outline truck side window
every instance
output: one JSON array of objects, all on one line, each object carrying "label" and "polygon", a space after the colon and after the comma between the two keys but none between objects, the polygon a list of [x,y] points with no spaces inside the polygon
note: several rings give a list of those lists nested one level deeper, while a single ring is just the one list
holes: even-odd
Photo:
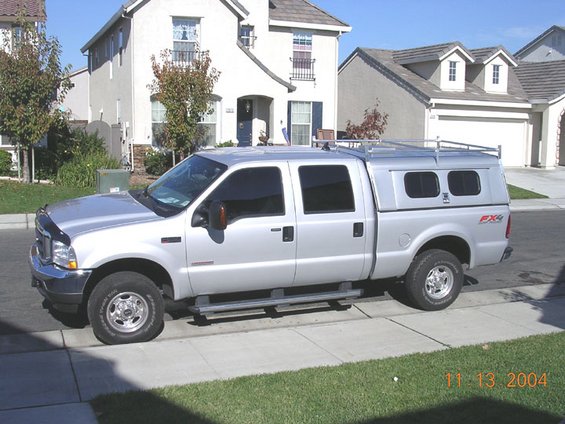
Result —
[{"label": "truck side window", "polygon": [[304,213],[307,214],[351,212],[355,211],[354,197],[349,173],[346,166],[340,165],[324,165],[320,166],[303,166],[299,167],[299,174],[302,193]]},{"label": "truck side window", "polygon": [[448,183],[450,192],[455,196],[469,196],[478,195],[481,191],[480,179],[478,173],[474,171],[452,171],[448,173]]},{"label": "truck side window", "polygon": [[407,195],[411,198],[430,198],[437,197],[440,192],[439,181],[437,175],[432,172],[409,172],[405,174],[404,179],[405,188]]},{"label": "truck side window", "polygon": [[250,217],[273,216],[277,216],[285,214],[282,180],[280,169],[276,167],[263,167],[243,169],[235,172],[231,175],[209,196],[208,201],[221,200],[226,206],[228,217],[228,222],[231,223],[239,219]]}]

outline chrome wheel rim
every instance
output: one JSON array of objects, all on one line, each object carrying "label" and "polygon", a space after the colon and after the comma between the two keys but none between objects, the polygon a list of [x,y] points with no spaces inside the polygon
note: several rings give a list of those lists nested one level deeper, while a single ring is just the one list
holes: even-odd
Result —
[{"label": "chrome wheel rim", "polygon": [[147,303],[144,298],[133,292],[125,292],[117,295],[110,301],[106,310],[106,315],[107,321],[112,329],[122,333],[131,333],[140,329],[147,321],[149,314],[149,308]]},{"label": "chrome wheel rim", "polygon": [[438,300],[443,298],[452,290],[454,282],[454,276],[452,270],[448,267],[444,265],[434,267],[430,270],[426,278],[425,285],[425,289],[428,295],[432,298]]}]

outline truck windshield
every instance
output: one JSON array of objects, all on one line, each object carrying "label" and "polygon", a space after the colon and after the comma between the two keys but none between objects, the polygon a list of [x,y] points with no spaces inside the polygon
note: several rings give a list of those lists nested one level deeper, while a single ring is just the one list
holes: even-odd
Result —
[{"label": "truck windshield", "polygon": [[143,194],[148,198],[156,202],[160,209],[168,209],[169,214],[177,213],[186,207],[197,197],[216,179],[226,170],[227,166],[211,160],[202,157],[198,155],[192,155],[170,170],[149,186],[146,189]]}]

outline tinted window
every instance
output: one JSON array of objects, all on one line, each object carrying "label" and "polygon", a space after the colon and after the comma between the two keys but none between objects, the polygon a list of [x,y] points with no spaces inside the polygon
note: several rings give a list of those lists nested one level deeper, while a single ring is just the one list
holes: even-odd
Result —
[{"label": "tinted window", "polygon": [[412,198],[430,198],[437,197],[440,192],[438,176],[432,172],[409,172],[404,176],[405,189],[408,196]]},{"label": "tinted window", "polygon": [[467,196],[478,195],[481,191],[480,178],[476,171],[451,171],[448,175],[448,179],[449,189],[452,194],[456,196]]},{"label": "tinted window", "polygon": [[229,223],[233,222],[238,219],[250,217],[285,215],[283,192],[281,174],[279,168],[273,167],[266,167],[264,168],[253,168],[240,170],[235,172],[231,175],[211,194],[208,200],[221,200],[226,206]]},{"label": "tinted window", "polygon": [[346,166],[337,165],[335,166],[303,166],[299,168],[300,182],[302,191],[304,214],[347,212],[351,212],[355,210],[353,191],[349,174]]}]

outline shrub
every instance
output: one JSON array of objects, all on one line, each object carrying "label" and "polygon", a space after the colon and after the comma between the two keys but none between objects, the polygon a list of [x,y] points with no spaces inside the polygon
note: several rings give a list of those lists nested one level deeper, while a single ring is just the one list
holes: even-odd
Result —
[{"label": "shrub", "polygon": [[216,147],[220,148],[223,147],[233,147],[236,145],[232,142],[234,141],[228,140],[230,141],[227,141],[216,144]]},{"label": "shrub", "polygon": [[155,150],[151,150],[147,152],[144,161],[144,165],[148,174],[152,175],[159,176],[163,174],[172,167],[172,152],[163,152]]},{"label": "shrub", "polygon": [[4,150],[0,150],[0,175],[4,176],[9,174],[12,167],[12,155]]},{"label": "shrub", "polygon": [[67,186],[84,188],[89,187],[95,187],[96,183],[96,171],[99,169],[120,169],[121,166],[118,160],[110,157],[106,152],[101,153],[96,153],[88,155],[80,155],[76,156],[70,161],[59,168],[55,182],[57,184]]}]

